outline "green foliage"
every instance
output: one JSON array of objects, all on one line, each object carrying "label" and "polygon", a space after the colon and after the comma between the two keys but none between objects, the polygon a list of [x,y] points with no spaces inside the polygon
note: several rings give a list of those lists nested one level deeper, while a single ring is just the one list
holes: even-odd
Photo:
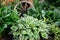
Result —
[{"label": "green foliage", "polygon": [[16,10],[12,10],[5,7],[1,7],[3,8],[0,8],[0,35],[4,30],[4,29],[8,27],[8,25],[13,25],[14,22],[15,24],[15,21],[19,19],[18,15]]},{"label": "green foliage", "polygon": [[[39,20],[36,18],[34,18],[30,16],[25,16],[23,17],[19,20],[18,19],[17,24],[14,24],[11,28],[13,32],[13,34],[16,39],[17,40],[17,38],[19,38],[19,40],[29,40],[27,39],[32,40],[38,40],[39,38],[39,34],[40,32],[42,37],[47,39],[48,38],[48,34],[46,33],[49,33],[49,29],[50,27],[45,23],[43,22],[45,21]],[[19,36],[20,37],[18,37],[18,36]]]},{"label": "green foliage", "polygon": [[45,21],[47,22],[45,23],[54,23],[59,26],[60,21],[59,23],[60,19],[60,13],[59,12],[60,10],[56,9],[52,10],[45,10],[47,11],[43,10],[42,11],[42,16]]},{"label": "green foliage", "polygon": [[41,9],[42,11],[42,8],[43,10],[42,5],[39,1],[40,0],[35,1],[37,0],[32,1],[34,2],[33,5],[34,3],[34,7],[29,9],[27,12],[27,14],[36,18],[41,19],[42,17]]},{"label": "green foliage", "polygon": [[51,30],[51,32],[55,34],[55,36],[54,34],[55,40],[60,40],[60,28],[59,28],[54,25],[52,25]]},{"label": "green foliage", "polygon": [[48,2],[48,4],[58,7],[60,6],[60,0],[52,0],[54,1],[50,0],[44,0]]},{"label": "green foliage", "polygon": [[[60,25],[60,9],[59,11],[60,7],[59,8],[60,4],[60,0],[52,0],[54,1],[50,0],[44,0],[44,2],[42,5],[41,2],[38,0],[34,0],[34,4],[33,2],[34,6],[34,7],[28,10],[26,14],[25,13],[24,17],[20,17],[19,19],[17,10],[13,10],[14,8],[15,3],[13,3],[10,5],[4,7],[1,5],[1,1],[0,4],[0,35],[2,35],[2,33],[4,30],[5,29],[10,26],[12,30],[13,31],[11,31],[14,37],[14,40],[36,40],[40,39],[40,36],[41,36],[46,39],[48,39],[49,35],[47,35],[53,33],[54,35],[54,40],[60,40],[60,27],[59,29]],[[16,3],[20,1],[21,0],[18,0]],[[48,25],[49,23],[50,25]],[[41,35],[39,35],[40,33]],[[52,24],[53,25],[51,25],[51,24]],[[49,33],[49,31],[50,31],[50,32]]]},{"label": "green foliage", "polygon": [[[18,21],[18,24],[15,25],[13,25],[11,29],[12,29],[13,32],[13,34],[16,40],[23,40],[26,39],[27,40],[29,39],[29,40],[38,40],[39,39],[39,33],[41,33],[41,35],[43,38],[47,39],[49,35],[47,33],[50,33],[48,32],[49,30],[48,29],[50,29],[52,33],[54,30],[50,29],[50,27],[54,29],[56,29],[52,27],[52,25],[50,25],[50,27],[49,26],[45,26],[51,23],[52,24],[53,23],[55,24],[55,26],[59,26],[59,24],[60,22],[59,22],[60,21],[60,13],[59,12],[60,10],[59,9],[55,8],[56,7],[48,4],[43,4],[43,5],[39,2],[39,0],[36,1],[36,0],[34,0],[34,7],[32,8],[27,11],[27,15],[29,15],[33,17],[30,19],[30,17],[28,16],[26,17],[25,16],[21,18],[20,21]],[[55,36],[55,40],[58,40],[56,38],[60,38]],[[47,22],[45,23],[43,21]],[[34,20],[36,20],[35,22]],[[46,27],[48,27],[47,29]],[[36,30],[38,30],[37,32]],[[58,36],[59,34],[57,34]],[[48,23],[48,24],[45,24]],[[55,33],[56,31],[54,32]],[[42,20],[42,19],[44,19]],[[20,24],[18,25],[18,24]],[[15,27],[17,27],[15,28]],[[36,19],[35,19],[36,18]],[[41,19],[41,20],[40,19]],[[39,24],[39,25],[38,25]],[[41,24],[41,25],[40,24]],[[33,31],[32,31],[33,30]],[[48,30],[48,31],[47,30]],[[58,31],[58,30],[57,30]],[[56,34],[55,34],[56,35]],[[18,37],[19,36],[19,37]]]}]

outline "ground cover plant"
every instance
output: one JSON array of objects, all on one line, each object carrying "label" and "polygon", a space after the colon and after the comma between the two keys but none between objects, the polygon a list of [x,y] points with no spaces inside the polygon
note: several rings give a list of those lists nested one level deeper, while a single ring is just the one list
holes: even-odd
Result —
[{"label": "ground cover plant", "polygon": [[[9,0],[9,4],[7,1],[1,0],[0,3],[0,40],[60,40],[60,1],[58,0],[52,0],[54,1],[50,0],[52,1],[48,0],[33,0],[33,7],[28,9],[28,10],[25,11],[27,12],[22,12],[25,10],[19,11],[21,10],[14,9],[14,8],[18,2],[22,1],[20,0],[15,1],[17,0]],[[19,7],[21,7],[20,4]],[[6,2],[8,3],[3,3]]]},{"label": "ground cover plant", "polygon": [[[13,34],[16,38],[16,40],[17,40],[17,37],[20,38],[19,40],[38,40],[39,38],[39,34],[40,32],[42,37],[47,39],[48,38],[49,30],[50,27],[46,24],[43,22],[45,21],[39,20],[36,18],[31,17],[29,16],[25,16],[27,17],[22,17],[21,19],[17,21],[18,23],[18,25],[16,24],[11,27],[11,28],[13,32]],[[46,28],[47,28],[47,29],[46,30]],[[18,30],[18,31],[17,32],[17,30]],[[18,36],[19,36],[20,37],[18,37]]]}]

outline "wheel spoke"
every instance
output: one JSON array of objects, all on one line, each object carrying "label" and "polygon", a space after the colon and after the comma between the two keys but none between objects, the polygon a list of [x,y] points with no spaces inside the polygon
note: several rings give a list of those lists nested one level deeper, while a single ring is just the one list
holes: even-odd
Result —
[{"label": "wheel spoke", "polygon": [[24,5],[20,4],[22,8],[23,10],[23,6]]},{"label": "wheel spoke", "polygon": [[25,3],[25,10],[27,7],[27,3]]},{"label": "wheel spoke", "polygon": [[21,9],[17,7],[16,9],[20,11],[21,11]]}]

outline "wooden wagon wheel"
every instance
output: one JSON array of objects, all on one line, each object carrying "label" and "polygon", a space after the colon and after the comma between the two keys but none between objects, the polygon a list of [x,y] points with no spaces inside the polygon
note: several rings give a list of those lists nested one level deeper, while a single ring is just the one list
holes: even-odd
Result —
[{"label": "wooden wagon wheel", "polygon": [[28,8],[32,8],[33,7],[32,3],[31,3],[27,1],[22,1],[18,3],[17,3],[14,8],[14,10],[17,10],[20,15],[22,13],[23,14],[27,12]]}]

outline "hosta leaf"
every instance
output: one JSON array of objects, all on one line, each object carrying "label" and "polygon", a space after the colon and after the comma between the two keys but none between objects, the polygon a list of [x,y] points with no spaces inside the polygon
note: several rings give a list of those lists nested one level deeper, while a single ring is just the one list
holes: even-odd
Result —
[{"label": "hosta leaf", "polygon": [[13,35],[17,35],[17,36],[21,33],[17,32],[14,32]]},{"label": "hosta leaf", "polygon": [[34,37],[37,39],[39,36],[39,32],[35,31],[34,33]]},{"label": "hosta leaf", "polygon": [[27,36],[26,35],[24,39],[26,40],[30,37]]},{"label": "hosta leaf", "polygon": [[23,29],[22,34],[26,34],[28,33],[24,30]]},{"label": "hosta leaf", "polygon": [[32,37],[30,37],[29,40],[34,40],[34,38]]},{"label": "hosta leaf", "polygon": [[17,26],[13,26],[10,28],[14,31],[17,31],[18,27]]},{"label": "hosta leaf", "polygon": [[48,39],[48,34],[45,32],[41,32],[41,36],[46,39]]},{"label": "hosta leaf", "polygon": [[32,37],[33,36],[33,32],[28,32],[26,33],[30,36],[28,37]]},{"label": "hosta leaf", "polygon": [[25,29],[24,25],[20,24],[18,24],[19,29]]}]

